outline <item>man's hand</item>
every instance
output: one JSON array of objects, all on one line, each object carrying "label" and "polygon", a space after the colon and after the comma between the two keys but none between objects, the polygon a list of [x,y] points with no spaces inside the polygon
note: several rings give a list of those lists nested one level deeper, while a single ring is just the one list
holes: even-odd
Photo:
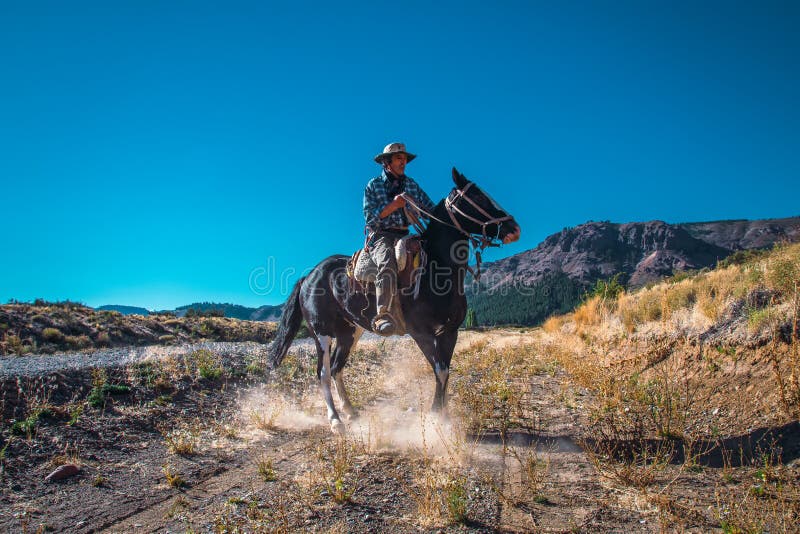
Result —
[{"label": "man's hand", "polygon": [[382,211],[378,216],[382,219],[388,217],[392,213],[398,209],[403,208],[406,204],[405,198],[403,194],[398,194]]}]

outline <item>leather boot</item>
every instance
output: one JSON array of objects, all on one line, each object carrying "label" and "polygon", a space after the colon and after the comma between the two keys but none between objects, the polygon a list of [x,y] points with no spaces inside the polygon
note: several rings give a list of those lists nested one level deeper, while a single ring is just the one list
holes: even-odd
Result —
[{"label": "leather boot", "polygon": [[390,277],[386,278],[376,280],[376,290],[377,312],[375,319],[373,321],[373,330],[377,333],[384,336],[390,336],[395,332],[396,326],[396,321],[391,313],[391,308],[395,295],[395,289]]}]

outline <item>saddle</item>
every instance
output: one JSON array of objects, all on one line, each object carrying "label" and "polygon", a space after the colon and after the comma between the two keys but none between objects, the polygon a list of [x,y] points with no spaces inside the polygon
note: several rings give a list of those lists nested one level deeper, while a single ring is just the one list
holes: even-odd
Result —
[{"label": "saddle", "polygon": [[[398,292],[407,293],[412,287],[415,297],[417,293],[420,275],[426,263],[426,255],[421,246],[420,236],[416,235],[409,235],[398,240],[395,246],[395,254],[398,270]],[[368,284],[375,284],[377,272],[377,266],[366,249],[359,249],[352,256],[347,265],[346,272],[348,277],[352,280],[358,282],[364,286],[365,291],[369,290]]]}]

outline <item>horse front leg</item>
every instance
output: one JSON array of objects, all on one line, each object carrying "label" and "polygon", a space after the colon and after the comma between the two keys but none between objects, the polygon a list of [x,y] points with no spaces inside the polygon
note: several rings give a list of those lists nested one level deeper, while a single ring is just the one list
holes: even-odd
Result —
[{"label": "horse front leg", "polygon": [[449,376],[449,368],[453,350],[457,336],[457,331],[450,333],[445,333],[439,336],[420,336],[415,338],[415,340],[433,369],[435,380],[435,390],[433,402],[431,410],[436,413],[446,413],[447,397],[446,393]]},{"label": "horse front leg", "polygon": [[436,390],[433,410],[446,413],[447,407],[447,387],[449,379],[449,372],[451,360],[458,334],[457,330],[445,332],[435,338],[435,343],[437,356],[434,371],[436,375]]}]

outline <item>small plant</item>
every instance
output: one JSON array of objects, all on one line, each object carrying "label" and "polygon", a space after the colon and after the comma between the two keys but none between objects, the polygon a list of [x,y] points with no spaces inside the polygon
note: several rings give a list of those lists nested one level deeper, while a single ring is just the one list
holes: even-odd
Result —
[{"label": "small plant", "polygon": [[2,449],[0,449],[0,482],[4,481],[5,474],[7,454],[8,449],[14,438],[9,438],[6,442]]},{"label": "small plant", "polygon": [[208,380],[217,380],[223,374],[223,370],[217,356],[209,350],[205,349],[202,349],[191,352],[187,357],[187,361],[193,362],[196,367],[198,375],[202,378]]},{"label": "small plant", "polygon": [[324,482],[325,488],[336,504],[349,503],[353,495],[358,490],[357,485],[352,481],[353,465],[355,453],[355,445],[340,435],[333,446],[325,442],[321,443],[317,451],[320,464],[332,464],[332,469],[326,473]]},{"label": "small plant", "polygon": [[256,463],[259,474],[265,482],[271,482],[277,480],[277,476],[274,468],[272,459],[265,456],[260,457]]},{"label": "small plant", "polygon": [[98,473],[94,478],[92,481],[92,485],[95,487],[104,487],[107,483],[107,479],[100,473]]},{"label": "small plant", "polygon": [[69,426],[74,426],[78,421],[84,410],[84,406],[80,404],[76,404],[69,410],[70,418],[67,424]]},{"label": "small plant", "polygon": [[195,435],[183,430],[177,430],[166,433],[164,437],[168,450],[174,454],[185,456],[190,456],[195,454],[197,445],[197,438]]},{"label": "small plant", "polygon": [[224,437],[230,439],[239,439],[239,429],[235,425],[229,424],[221,424],[217,426],[217,431]]},{"label": "small plant", "polygon": [[246,373],[251,375],[258,376],[264,375],[266,372],[266,365],[262,363],[257,362],[253,362],[248,364],[246,368]]},{"label": "small plant", "polygon": [[250,414],[250,419],[256,428],[265,432],[277,430],[276,421],[282,410],[282,407],[276,403],[272,403],[269,407],[266,408],[264,412],[260,412],[253,410]]},{"label": "small plant", "polygon": [[162,468],[167,483],[170,487],[177,488],[181,488],[187,485],[185,481],[178,472],[174,471],[172,467],[167,464],[165,464]]},{"label": "small plant", "polygon": [[222,373],[222,369],[214,367],[200,366],[198,370],[201,377],[208,380],[216,380],[220,377]]},{"label": "small plant", "polygon": [[91,391],[87,399],[88,403],[95,408],[103,408],[106,404],[108,395],[122,395],[130,392],[130,386],[122,385],[103,383],[100,387],[96,385]]},{"label": "small plant", "polygon": [[11,431],[12,435],[24,435],[30,438],[35,434],[35,430],[39,419],[39,415],[35,413],[23,420],[14,422],[11,427]]},{"label": "small plant", "polygon": [[468,493],[465,486],[466,482],[463,477],[457,477],[448,481],[445,490],[445,499],[449,518],[456,523],[461,523],[465,521],[467,517],[468,497]]},{"label": "small plant", "polygon": [[45,402],[41,404],[33,407],[28,417],[21,421],[17,421],[12,424],[11,429],[12,435],[24,435],[30,439],[35,433],[38,422],[42,419],[54,416],[51,406]]},{"label": "small plant", "polygon": [[173,399],[172,395],[164,394],[165,395],[160,395],[153,400],[153,404],[157,406],[166,406],[172,403]]},{"label": "small plant", "polygon": [[[165,514],[167,518],[171,519],[175,517],[179,512],[179,511],[184,510],[189,507],[188,501],[182,496],[178,496],[173,502],[170,506],[166,514]],[[192,530],[188,530],[187,532],[193,532]]]}]

